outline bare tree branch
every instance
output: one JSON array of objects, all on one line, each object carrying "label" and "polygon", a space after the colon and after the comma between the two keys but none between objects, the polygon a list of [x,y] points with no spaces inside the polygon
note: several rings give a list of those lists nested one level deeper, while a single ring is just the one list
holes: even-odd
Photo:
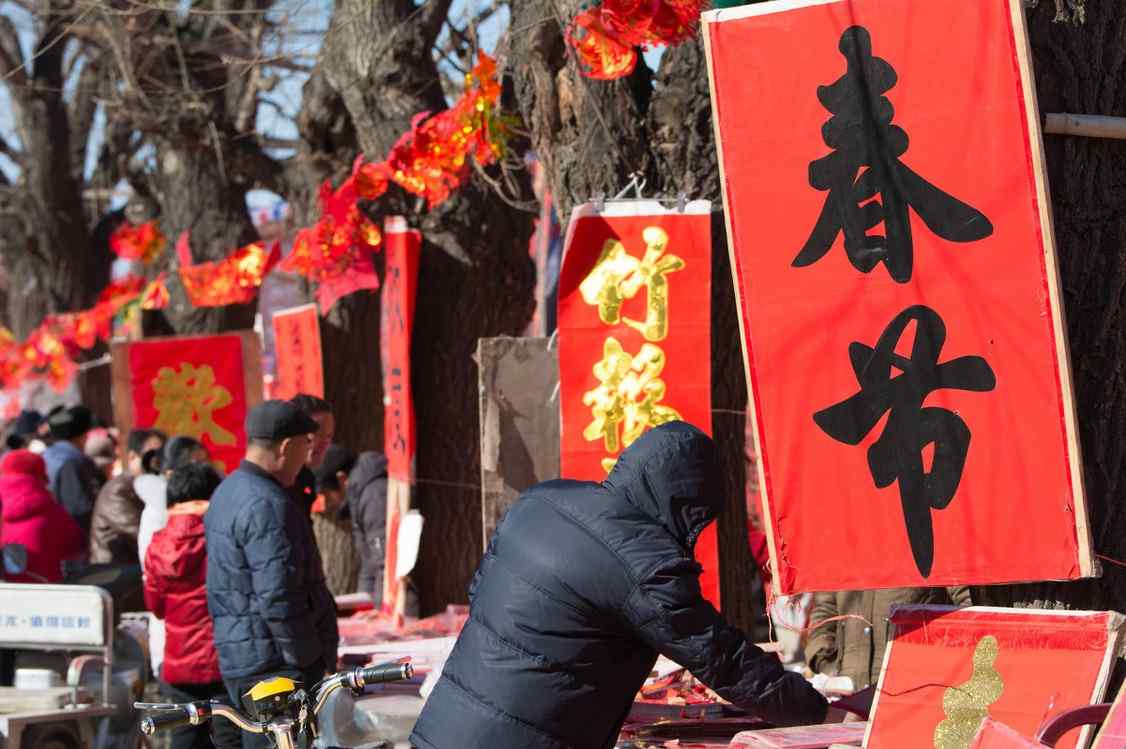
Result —
[{"label": "bare tree branch", "polygon": [[7,16],[0,16],[0,79],[9,83],[8,89],[14,100],[27,100],[25,90],[28,84],[28,75],[21,51],[18,33],[12,20]]},{"label": "bare tree branch", "polygon": [[433,45],[446,22],[453,0],[428,0],[419,10],[421,17],[419,27],[422,34],[425,46],[429,47]]}]

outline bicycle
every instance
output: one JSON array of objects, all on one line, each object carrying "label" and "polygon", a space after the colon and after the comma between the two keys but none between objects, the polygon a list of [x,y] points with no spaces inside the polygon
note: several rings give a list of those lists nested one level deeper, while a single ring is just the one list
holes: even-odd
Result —
[{"label": "bicycle", "polygon": [[308,691],[300,688],[297,682],[284,677],[276,677],[256,683],[243,697],[244,705],[255,714],[249,717],[221,701],[181,703],[134,703],[134,709],[156,713],[141,719],[140,730],[144,735],[151,736],[158,731],[185,726],[200,726],[215,717],[225,718],[245,732],[269,735],[278,749],[298,749],[301,736],[311,735],[315,739],[317,735],[317,717],[331,695],[341,689],[348,688],[358,696],[367,685],[411,679],[414,671],[410,663],[393,662],[337,673],[319,682]]}]

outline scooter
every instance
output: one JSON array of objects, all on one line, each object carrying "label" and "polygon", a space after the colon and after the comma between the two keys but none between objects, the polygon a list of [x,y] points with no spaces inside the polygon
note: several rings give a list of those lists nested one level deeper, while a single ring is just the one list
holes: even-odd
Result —
[{"label": "scooter", "polygon": [[[219,701],[183,703],[134,703],[135,709],[154,713],[142,719],[140,726],[142,733],[150,737],[158,731],[184,726],[200,726],[217,717],[230,721],[244,732],[267,735],[277,749],[295,749],[306,746],[327,749],[343,749],[334,743],[335,737],[319,731],[318,718],[334,694],[345,688],[358,696],[367,685],[410,679],[413,674],[412,664],[393,662],[338,673],[323,680],[306,691],[290,678],[276,677],[259,682],[242,697],[247,715]],[[390,749],[390,744],[382,742],[364,744],[365,749]]]}]

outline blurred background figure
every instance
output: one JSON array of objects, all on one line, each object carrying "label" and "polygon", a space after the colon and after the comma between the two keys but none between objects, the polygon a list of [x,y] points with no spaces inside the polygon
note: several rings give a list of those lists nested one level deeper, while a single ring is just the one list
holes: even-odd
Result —
[{"label": "blurred background figure", "polygon": [[143,474],[143,457],[147,452],[162,450],[166,436],[158,430],[134,429],[128,435],[124,460],[121,473],[109,480],[99,493],[94,506],[91,522],[90,547],[90,563],[95,564],[139,564],[138,537],[141,515],[145,505],[134,489],[135,479]]},{"label": "blurred background figure", "polygon": [[344,447],[332,445],[327,450],[320,464],[314,472],[318,496],[312,508],[311,521],[315,539],[323,560],[327,587],[334,596],[355,592],[359,567],[359,557],[353,543],[353,526],[345,493],[345,488],[349,475],[356,463],[356,456]]},{"label": "blurred background figure", "polygon": [[359,558],[360,568],[356,592],[370,593],[378,604],[382,601],[385,558],[385,546],[387,506],[387,459],[382,453],[372,451],[361,453],[348,477],[347,486],[347,500],[350,510],[354,542]]},{"label": "blurred background figure", "polygon": [[322,398],[308,394],[298,394],[289,401],[312,418],[318,424],[318,430],[312,437],[307,462],[291,489],[291,493],[307,514],[311,514],[313,504],[317,497],[315,471],[323,462],[335,435],[335,420],[329,403]]},{"label": "blurred background figure", "polygon": [[53,411],[47,419],[51,443],[42,454],[46,465],[50,491],[84,532],[88,533],[91,516],[95,499],[104,481],[95,464],[84,452],[87,437],[94,425],[92,412],[84,406],[80,405]]},{"label": "blurred background figure", "polygon": [[0,462],[0,545],[20,544],[26,547],[28,557],[27,572],[22,575],[7,577],[8,582],[37,582],[58,583],[63,579],[62,568],[63,562],[84,557],[86,549],[84,533],[75,521],[55,499],[47,489],[47,471],[43,458],[27,450],[15,450],[7,453]]}]

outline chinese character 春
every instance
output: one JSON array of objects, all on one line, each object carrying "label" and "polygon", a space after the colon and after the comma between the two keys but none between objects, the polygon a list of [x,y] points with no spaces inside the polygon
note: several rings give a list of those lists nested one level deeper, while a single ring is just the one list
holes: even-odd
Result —
[{"label": "chinese character \u6625", "polygon": [[237,441],[236,436],[216,423],[213,413],[231,404],[233,400],[229,390],[216,382],[213,368],[209,365],[195,366],[186,362],[181,364],[179,371],[162,366],[153,382],[153,406],[158,414],[153,426],[170,434],[179,434],[197,438],[207,435],[215,445],[234,445]]},{"label": "chinese character \u6625", "polygon": [[[963,418],[948,409],[923,406],[926,397],[936,390],[949,389],[983,392],[995,389],[996,377],[986,360],[977,356],[965,356],[939,364],[947,330],[939,314],[927,307],[918,304],[901,312],[883,331],[874,349],[856,341],[849,346],[849,358],[861,391],[841,402],[814,414],[813,419],[827,435],[845,444],[858,445],[887,412],[891,411],[881,435],[868,450],[868,468],[876,486],[882,489],[898,481],[904,520],[915,563],[923,577],[929,576],[933,564],[934,544],[931,510],[942,510],[950,504],[959,485],[967,457],[971,433]],[[896,351],[901,338],[911,322],[917,324],[909,358]],[[929,473],[924,467],[924,450],[933,444],[933,457]],[[892,376],[893,368],[901,374]]]},{"label": "chinese character \u6625", "polygon": [[[792,263],[799,268],[817,262],[831,249],[839,233],[843,232],[845,251],[852,266],[866,274],[879,263],[884,263],[892,279],[903,284],[910,279],[914,262],[909,208],[913,209],[932,232],[952,242],[973,242],[991,235],[994,227],[984,214],[935,187],[899,160],[908,148],[909,139],[904,129],[892,124],[895,109],[884,94],[897,83],[897,73],[887,61],[872,55],[870,34],[864,27],[852,26],[843,33],[838,47],[847,61],[847,73],[831,85],[818,87],[817,98],[833,115],[822,128],[823,139],[833,152],[809,164],[809,184],[817,190],[828,191],[821,213],[806,243]],[[886,236],[867,233],[882,222]]]},{"label": "chinese character \u6625", "polygon": [[[640,332],[647,341],[660,341],[668,336],[668,285],[667,274],[683,269],[686,261],[675,255],[665,254],[668,244],[668,234],[660,227],[646,227],[641,234],[646,246],[645,253],[640,260],[629,254],[619,240],[609,239],[604,243],[602,252],[595,267],[580,285],[580,293],[587,304],[598,307],[600,320],[604,323],[612,325],[620,322]],[[621,307],[625,301],[634,297],[643,286],[647,289],[646,318],[642,321],[621,317]]]},{"label": "chinese character \u6625", "polygon": [[[591,408],[593,420],[582,432],[587,441],[602,439],[607,452],[613,454],[630,445],[647,429],[682,418],[676,410],[660,403],[666,392],[665,382],[659,377],[667,361],[664,352],[654,344],[644,343],[636,356],[630,356],[613,336],[605,340],[603,358],[593,366],[593,371],[600,384],[583,395],[583,404]],[[617,459],[603,459],[603,467],[608,471]]]}]

